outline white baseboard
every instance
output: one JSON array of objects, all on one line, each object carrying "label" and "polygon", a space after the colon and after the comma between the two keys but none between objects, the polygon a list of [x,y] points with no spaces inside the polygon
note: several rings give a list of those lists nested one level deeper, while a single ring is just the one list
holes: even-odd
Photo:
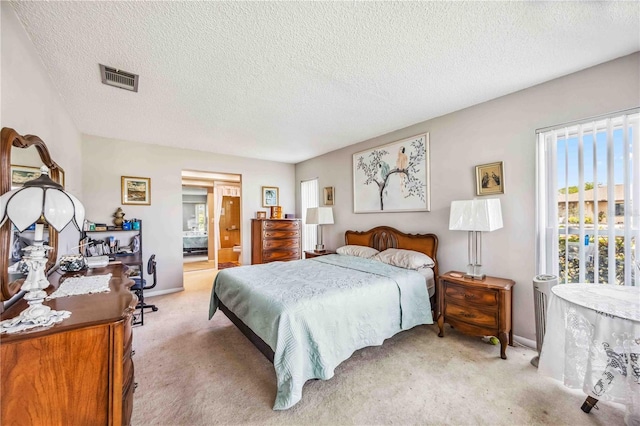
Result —
[{"label": "white baseboard", "polygon": [[536,350],[536,341],[520,336],[514,335],[513,338],[514,342],[516,342],[523,346]]},{"label": "white baseboard", "polygon": [[177,292],[184,291],[184,287],[179,287],[181,288],[175,288],[163,290],[149,291],[145,291],[144,294],[145,298],[150,297],[157,296],[174,293]]}]

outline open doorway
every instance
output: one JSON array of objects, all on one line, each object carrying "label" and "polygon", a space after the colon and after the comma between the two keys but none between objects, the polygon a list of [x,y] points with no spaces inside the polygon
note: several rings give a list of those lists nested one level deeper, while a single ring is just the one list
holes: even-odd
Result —
[{"label": "open doorway", "polygon": [[184,272],[199,271],[209,269],[221,269],[240,265],[242,257],[241,234],[241,175],[193,171],[182,171],[183,192],[182,197],[183,226],[183,258]]},{"label": "open doorway", "polygon": [[213,250],[209,250],[209,234],[210,214],[208,206],[209,193],[213,193],[211,188],[197,186],[183,185],[182,189],[183,259],[185,266],[185,270],[194,270],[215,268],[215,258]]}]

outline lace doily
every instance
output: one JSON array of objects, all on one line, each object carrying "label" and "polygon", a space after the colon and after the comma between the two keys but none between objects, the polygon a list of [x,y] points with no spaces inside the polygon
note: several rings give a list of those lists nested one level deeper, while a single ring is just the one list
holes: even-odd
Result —
[{"label": "lace doily", "polygon": [[110,292],[109,284],[112,274],[100,275],[67,278],[59,287],[59,288],[50,295],[46,297],[46,300],[69,296],[106,292]]}]

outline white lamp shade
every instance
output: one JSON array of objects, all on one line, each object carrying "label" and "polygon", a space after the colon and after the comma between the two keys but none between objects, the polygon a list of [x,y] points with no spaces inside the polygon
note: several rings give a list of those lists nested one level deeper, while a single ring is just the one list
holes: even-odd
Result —
[{"label": "white lamp shade", "polygon": [[84,208],[78,199],[72,195],[61,190],[47,189],[44,205],[43,214],[46,221],[58,231],[62,231],[69,223],[75,220],[75,224],[78,229],[84,220]]},{"label": "white lamp shade", "polygon": [[43,199],[43,192],[41,188],[22,188],[8,193],[2,196],[10,195],[6,201],[6,206],[5,215],[2,219],[8,218],[16,227],[19,231],[23,231],[37,221],[40,217],[42,213]]},{"label": "white lamp shade", "polygon": [[3,194],[0,198],[0,226],[8,219],[14,224],[19,231],[23,231],[36,222],[43,216],[49,225],[58,231],[62,231],[68,223],[73,222],[76,228],[80,229],[85,217],[85,210],[81,202],[74,196],[60,189],[54,188],[45,188],[37,186],[20,188]]},{"label": "white lamp shade", "polygon": [[449,230],[472,231],[479,231],[490,232],[502,228],[503,226],[500,201],[499,199],[476,199],[472,200],[453,201],[451,204]]},{"label": "white lamp shade", "polygon": [[334,224],[333,212],[331,207],[316,207],[312,208],[308,208],[307,211],[305,224],[316,224],[320,225],[329,224]]}]

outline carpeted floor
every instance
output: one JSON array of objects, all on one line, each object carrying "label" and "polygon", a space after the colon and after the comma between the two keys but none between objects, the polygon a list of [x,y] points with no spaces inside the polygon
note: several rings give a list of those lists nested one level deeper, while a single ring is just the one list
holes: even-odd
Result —
[{"label": "carpeted floor", "polygon": [[498,347],[483,343],[480,338],[465,336],[449,328],[444,338],[437,338],[437,326],[420,326],[396,335],[381,346],[361,349],[338,367],[333,378],[326,381],[309,381],[304,387],[302,401],[287,411],[272,411],[276,388],[274,368],[220,311],[210,322],[207,318],[211,286],[216,271],[185,272],[185,292],[148,298],[161,309],[146,316],[144,327],[134,327],[135,379],[139,384],[134,397],[133,425],[287,424],[316,425],[424,424],[450,425],[622,425],[624,413],[620,405],[599,402],[600,409],[586,415],[579,409],[585,397],[580,391],[570,391],[559,383],[538,374],[528,361],[536,354],[528,348],[510,346],[507,350],[508,360],[500,360]]},{"label": "carpeted floor", "polygon": [[[203,260],[205,261],[187,262],[183,262],[183,272],[185,273],[189,272],[200,271],[208,269],[215,269],[215,262],[211,261]],[[220,262],[217,269],[219,270],[233,267],[240,266],[239,262]]]},{"label": "carpeted floor", "polygon": [[183,272],[190,272],[203,270],[208,269],[215,269],[216,265],[214,261],[202,260],[203,261],[187,262],[183,262]]}]

